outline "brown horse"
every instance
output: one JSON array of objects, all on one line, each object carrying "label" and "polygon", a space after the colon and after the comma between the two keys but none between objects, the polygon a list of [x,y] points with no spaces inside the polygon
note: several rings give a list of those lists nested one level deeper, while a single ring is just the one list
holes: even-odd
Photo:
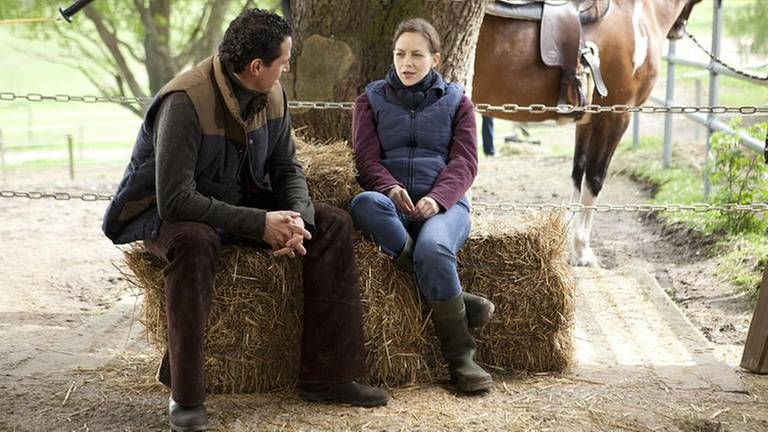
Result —
[{"label": "brown horse", "polygon": [[[583,27],[583,38],[598,45],[600,57],[600,68],[608,93],[604,98],[595,92],[592,103],[607,106],[616,104],[637,105],[644,103],[650,94],[657,77],[664,38],[679,39],[692,7],[698,0],[603,0],[604,5],[611,4],[600,21]],[[520,105],[543,104],[551,106],[556,104],[559,96],[561,73],[559,69],[546,67],[542,61],[539,49],[540,37],[539,22],[509,19],[485,14],[477,45],[473,86],[473,102],[495,105],[514,103]],[[630,121],[630,113],[605,112],[585,115],[576,127],[575,148],[571,175],[574,188],[571,201],[593,206],[602,188],[611,158]],[[597,265],[597,260],[589,245],[593,211],[588,210],[575,213],[569,219],[569,259],[573,265]],[[495,117],[522,122],[568,119],[555,113],[542,114],[521,112],[517,113],[487,113]]]}]

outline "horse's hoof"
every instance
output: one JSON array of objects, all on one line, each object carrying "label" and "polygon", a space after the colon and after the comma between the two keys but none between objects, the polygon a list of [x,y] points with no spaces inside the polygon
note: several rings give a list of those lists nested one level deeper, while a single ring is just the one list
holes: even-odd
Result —
[{"label": "horse's hoof", "polygon": [[579,254],[570,253],[568,261],[571,266],[581,267],[598,267],[599,265],[598,260],[594,253],[589,249],[588,249]]}]

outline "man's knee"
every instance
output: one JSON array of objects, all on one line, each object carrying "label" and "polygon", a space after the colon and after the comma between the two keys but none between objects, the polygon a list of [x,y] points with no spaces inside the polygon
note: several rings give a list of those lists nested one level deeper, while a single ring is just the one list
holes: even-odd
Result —
[{"label": "man's knee", "polygon": [[171,237],[168,248],[169,259],[182,256],[188,257],[192,257],[198,260],[212,259],[216,258],[221,247],[221,242],[220,238],[214,229],[206,224],[194,222],[177,222],[173,224]]},{"label": "man's knee", "polygon": [[341,209],[323,204],[315,203],[315,222],[318,234],[331,234],[337,236],[342,235],[351,237],[353,230],[353,223],[350,214]]}]

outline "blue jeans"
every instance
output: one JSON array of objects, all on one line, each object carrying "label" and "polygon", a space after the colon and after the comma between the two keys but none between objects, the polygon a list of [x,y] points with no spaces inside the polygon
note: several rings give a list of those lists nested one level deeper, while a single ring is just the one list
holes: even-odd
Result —
[{"label": "blue jeans", "polygon": [[485,155],[491,156],[495,154],[495,149],[493,140],[494,130],[494,125],[492,117],[482,116],[482,141],[483,151]]},{"label": "blue jeans", "polygon": [[349,204],[349,211],[356,227],[365,235],[371,237],[388,255],[395,257],[401,252],[409,235],[414,239],[413,262],[415,276],[421,293],[428,302],[433,302],[451,299],[459,295],[462,290],[458,275],[456,263],[456,254],[465,242],[469,234],[471,225],[469,211],[463,204],[458,203],[446,211],[438,213],[425,221],[412,221],[398,211],[392,201],[386,196],[378,192],[367,191],[357,195]]}]

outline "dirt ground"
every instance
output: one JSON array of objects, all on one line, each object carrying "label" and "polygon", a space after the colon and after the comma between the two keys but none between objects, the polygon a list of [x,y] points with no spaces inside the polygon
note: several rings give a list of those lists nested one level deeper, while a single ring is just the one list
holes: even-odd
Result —
[{"label": "dirt ground", "polygon": [[[0,431],[82,430],[137,431],[166,429],[167,390],[152,381],[157,356],[142,337],[141,325],[133,320],[138,291],[121,275],[121,252],[102,236],[99,227],[105,202],[61,201],[0,198],[0,279],[4,285],[0,295]],[[213,395],[208,402],[209,412],[214,430],[542,430],[717,431],[768,430],[767,379],[740,372],[746,392],[725,392],[704,388],[674,389],[658,382],[618,377],[602,380],[583,379],[573,374],[528,376],[498,372],[494,392],[484,397],[459,396],[440,383],[393,390],[394,398],[386,408],[367,410],[358,408],[305,404],[290,392],[261,395]],[[741,292],[719,281],[712,273],[717,258],[704,255],[706,241],[687,232],[663,227],[654,217],[630,212],[597,213],[593,233],[593,245],[604,270],[638,268],[651,274],[715,348],[719,359],[737,370],[753,307]],[[482,159],[472,200],[488,202],[563,202],[569,198],[570,158],[551,156],[544,147],[522,146],[515,156]],[[113,192],[123,166],[106,166],[79,170],[75,181],[66,180],[66,170],[7,173],[2,190],[64,190],[72,192]],[[616,169],[600,198],[603,203],[643,202],[648,196],[647,190]],[[578,280],[590,274],[584,270],[577,272]]]}]

